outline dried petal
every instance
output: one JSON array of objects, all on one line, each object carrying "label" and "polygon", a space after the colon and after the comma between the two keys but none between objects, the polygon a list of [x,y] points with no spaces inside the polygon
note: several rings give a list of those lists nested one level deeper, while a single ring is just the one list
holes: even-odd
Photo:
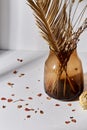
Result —
[{"label": "dried petal", "polygon": [[6,100],[6,98],[4,97],[2,97],[1,100]]},{"label": "dried petal", "polygon": [[40,109],[40,114],[44,114],[45,113],[41,110]]},{"label": "dried petal", "polygon": [[74,119],[70,120],[74,123],[76,123],[76,119]]},{"label": "dried petal", "polygon": [[18,105],[17,108],[20,108],[18,109],[22,108],[22,105]]},{"label": "dried petal", "polygon": [[39,97],[43,96],[42,95],[42,93],[40,93],[36,95]]},{"label": "dried petal", "polygon": [[60,106],[60,104],[55,104],[55,106]]},{"label": "dried petal", "polygon": [[4,106],[3,104],[2,108],[6,108],[5,104]]},{"label": "dried petal", "polygon": [[6,101],[11,102],[13,101],[13,99],[9,99]]},{"label": "dried petal", "polygon": [[13,74],[17,74],[19,72],[15,70],[14,69]]},{"label": "dried petal", "polygon": [[69,121],[65,121],[66,124],[69,124],[71,122]]},{"label": "dried petal", "polygon": [[72,106],[72,104],[70,103],[66,104],[69,106]]},{"label": "dried petal", "polygon": [[33,98],[32,97],[28,97],[29,100],[33,100]]},{"label": "dried petal", "polygon": [[30,118],[31,116],[32,115],[27,115],[27,118]]}]

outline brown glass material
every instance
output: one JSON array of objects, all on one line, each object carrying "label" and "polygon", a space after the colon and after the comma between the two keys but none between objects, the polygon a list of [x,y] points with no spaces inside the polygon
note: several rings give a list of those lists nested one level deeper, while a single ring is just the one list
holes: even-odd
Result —
[{"label": "brown glass material", "polygon": [[45,63],[44,74],[44,84],[46,93],[50,96],[54,98],[67,101],[70,100],[75,100],[82,92],[84,87],[83,74],[82,65],[81,61],[78,56],[76,50],[72,53],[67,64],[66,69],[66,73],[65,70],[61,70],[60,67],[60,63],[57,57],[52,50],[51,50],[47,59]]}]

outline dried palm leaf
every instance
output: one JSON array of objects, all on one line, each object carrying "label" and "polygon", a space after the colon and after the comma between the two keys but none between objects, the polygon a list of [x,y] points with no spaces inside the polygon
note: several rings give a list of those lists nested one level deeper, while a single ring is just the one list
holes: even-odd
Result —
[{"label": "dried palm leaf", "polygon": [[[78,39],[80,35],[85,29],[85,27],[83,31],[80,31],[79,35],[78,33],[77,35],[79,29],[78,27],[76,32],[74,32],[74,27],[79,24],[87,7],[87,5],[86,4],[82,11],[79,15],[74,24],[74,26],[72,23],[74,19],[75,15],[76,12],[79,6],[79,5],[83,0],[49,0],[26,0],[28,1],[28,5],[33,9],[37,24],[41,31],[41,33],[43,37],[48,43],[51,49],[54,50],[55,54],[57,51],[57,55],[60,60],[62,61],[59,61],[64,63],[64,65],[68,63],[64,62],[68,60],[73,51],[77,46]],[[71,18],[71,16],[73,8],[73,5],[76,4],[77,1],[77,5],[73,14]],[[68,53],[67,54],[65,59],[64,53]],[[85,24],[87,24],[86,22]],[[61,60],[60,58],[61,56]],[[67,57],[67,60],[66,59]]]},{"label": "dried palm leaf", "polygon": [[[87,5],[86,4],[82,11],[79,15],[75,22],[74,26],[73,26],[72,22],[73,22],[75,16],[75,12],[76,12],[79,5],[83,0],[77,0],[77,5],[75,10],[72,16],[71,18],[71,16],[73,8],[73,6],[76,2],[76,0],[26,0],[28,1],[28,5],[34,10],[34,14],[36,19],[37,25],[40,29],[43,37],[48,43],[51,49],[55,52],[61,63],[63,65],[67,64],[67,62],[69,58],[73,51],[77,46],[78,39],[81,33],[87,28],[87,26],[85,26],[84,30],[83,29],[81,30],[82,25],[79,30],[79,27],[75,33],[74,31],[74,27],[80,23],[81,20],[83,15],[84,14],[87,7]],[[85,24],[85,25],[87,25],[86,21]],[[66,58],[65,56],[64,54],[66,54]],[[80,29],[80,34],[79,32]]]},{"label": "dried palm leaf", "polygon": [[[53,49],[57,50],[57,46],[55,42],[56,42],[53,34],[52,33],[51,27],[50,26],[47,21],[47,20],[51,20],[50,19],[47,14],[48,13],[49,14],[50,11],[51,9],[52,11],[53,6],[52,8],[51,0],[44,0],[40,1],[42,0],[38,0],[32,1],[34,0],[28,0],[29,4],[30,7],[34,10],[37,23],[38,26],[41,30],[42,36],[48,41],[48,45],[49,43],[50,45]],[[49,10],[50,3],[51,5],[51,6]],[[54,7],[56,4],[55,2]],[[52,13],[51,14],[52,16]]]}]

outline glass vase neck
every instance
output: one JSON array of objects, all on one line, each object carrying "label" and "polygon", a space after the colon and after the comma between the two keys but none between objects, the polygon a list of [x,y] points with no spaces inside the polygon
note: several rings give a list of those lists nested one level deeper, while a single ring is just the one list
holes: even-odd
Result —
[{"label": "glass vase neck", "polygon": [[[72,53],[70,57],[71,57],[71,58],[75,56],[75,57],[78,56],[77,53],[77,49],[75,49]],[[55,51],[54,51],[50,49],[50,50],[49,54],[52,55],[56,54],[55,55],[57,56]]]}]

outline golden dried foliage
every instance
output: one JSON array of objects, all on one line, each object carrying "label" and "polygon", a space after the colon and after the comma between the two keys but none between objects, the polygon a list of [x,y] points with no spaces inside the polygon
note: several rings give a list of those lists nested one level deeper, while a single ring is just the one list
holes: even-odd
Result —
[{"label": "golden dried foliage", "polygon": [[[64,55],[64,52],[69,54],[70,55],[74,49],[75,49],[77,45],[78,39],[80,35],[87,27],[87,19],[85,19],[81,27],[79,27],[75,32],[74,29],[76,25],[78,25],[82,18],[82,17],[86,10],[87,6],[86,4],[84,8],[83,8],[77,19],[76,18],[74,26],[72,23],[75,16],[75,14],[80,3],[84,1],[82,0],[27,0],[28,1],[28,5],[33,9],[35,18],[36,18],[37,25],[40,29],[43,37],[48,43],[51,49],[55,51],[53,52],[57,52],[57,56],[59,53],[59,55],[63,53]],[[78,1],[77,4],[76,8],[71,18],[71,14],[73,9],[74,4],[76,4],[76,1]],[[68,53],[71,52],[70,54]]]}]

